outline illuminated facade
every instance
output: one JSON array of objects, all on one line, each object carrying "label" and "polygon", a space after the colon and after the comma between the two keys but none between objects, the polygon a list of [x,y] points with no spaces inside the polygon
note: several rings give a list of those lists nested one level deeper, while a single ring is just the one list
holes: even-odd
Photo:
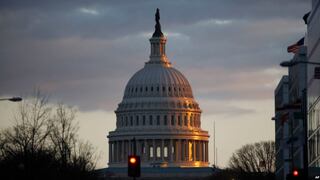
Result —
[{"label": "illuminated facade", "polygon": [[109,142],[109,167],[127,167],[127,156],[134,153],[141,156],[141,167],[208,167],[208,139],[209,137],[208,132],[201,129],[201,110],[198,104],[194,99],[191,87],[188,81],[181,72],[173,68],[165,53],[166,38],[161,31],[159,20],[160,18],[159,13],[157,10],[155,31],[150,39],[151,47],[150,60],[146,62],[143,68],[134,74],[126,85],[122,102],[118,104],[116,112],[116,129],[108,134]]}]

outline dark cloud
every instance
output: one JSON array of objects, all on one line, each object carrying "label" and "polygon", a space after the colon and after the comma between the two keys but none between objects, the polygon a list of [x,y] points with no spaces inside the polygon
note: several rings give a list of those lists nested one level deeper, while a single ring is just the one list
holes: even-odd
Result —
[{"label": "dark cloud", "polygon": [[[232,80],[240,73],[254,70],[255,72],[274,67],[281,61],[291,57],[285,53],[285,47],[303,35],[306,28],[301,18],[310,8],[310,1],[296,0],[248,0],[234,1],[230,0],[218,1],[129,1],[0,1],[0,80],[2,84],[0,95],[9,94],[15,95],[30,91],[35,87],[39,87],[55,96],[87,110],[99,108],[110,110],[115,109],[122,96],[123,89],[128,80],[148,59],[149,52],[148,33],[152,33],[154,26],[154,12],[157,7],[161,10],[161,20],[163,31],[168,34],[168,41],[167,46],[168,56],[176,67],[184,73],[191,80],[196,97],[218,99],[266,98],[273,93],[273,88],[256,87],[254,83],[249,83],[247,88],[241,89],[237,86],[230,86],[244,79]],[[220,68],[228,72],[229,76],[217,75],[219,82],[210,83],[200,71],[205,68],[209,68],[209,72],[213,73]],[[265,80],[261,79],[260,83],[268,83],[278,77],[268,75]],[[255,73],[247,80],[254,82]],[[220,90],[215,87],[226,87]]]}]

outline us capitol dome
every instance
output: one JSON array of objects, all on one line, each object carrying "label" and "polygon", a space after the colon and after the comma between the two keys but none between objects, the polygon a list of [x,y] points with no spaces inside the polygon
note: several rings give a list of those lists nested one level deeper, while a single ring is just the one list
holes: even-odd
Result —
[{"label": "us capitol dome", "polygon": [[145,63],[144,67],[133,75],[125,87],[123,99],[118,105],[116,112],[116,129],[109,132],[109,167],[127,167],[127,156],[135,153],[141,157],[141,167],[208,167],[208,132],[201,129],[201,110],[198,103],[194,99],[191,87],[186,77],[179,71],[173,67],[165,53],[166,38],[161,31],[159,11],[157,9],[155,31],[150,39],[151,49],[150,57],[149,61]]}]

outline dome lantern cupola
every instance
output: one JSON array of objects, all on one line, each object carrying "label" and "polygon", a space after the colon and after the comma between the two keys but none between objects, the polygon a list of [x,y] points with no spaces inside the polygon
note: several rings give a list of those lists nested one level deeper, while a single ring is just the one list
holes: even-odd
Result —
[{"label": "dome lantern cupola", "polygon": [[156,25],[155,26],[155,31],[153,34],[152,38],[150,38],[151,50],[149,63],[148,61],[147,64],[159,64],[170,67],[171,65],[171,64],[166,56],[165,49],[166,38],[163,34],[161,30],[161,26],[159,21],[160,19],[160,15],[158,7],[155,16]]}]

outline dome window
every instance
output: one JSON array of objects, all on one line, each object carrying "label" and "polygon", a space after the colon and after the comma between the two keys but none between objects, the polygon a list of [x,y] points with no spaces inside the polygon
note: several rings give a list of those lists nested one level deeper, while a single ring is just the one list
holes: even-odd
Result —
[{"label": "dome window", "polygon": [[137,86],[135,89],[135,92],[137,92]]},{"label": "dome window", "polygon": [[188,123],[187,116],[184,116],[184,125],[187,126],[188,126]]},{"label": "dome window", "polygon": [[157,146],[156,151],[156,157],[159,158],[161,157],[161,150],[160,146]]},{"label": "dome window", "polygon": [[153,125],[153,118],[151,114],[149,117],[149,125]]},{"label": "dome window", "polygon": [[178,125],[181,126],[181,116],[178,116]]},{"label": "dome window", "polygon": [[149,151],[149,157],[152,158],[153,158],[154,154],[153,153],[153,146],[150,146]]},{"label": "dome window", "polygon": [[136,124],[138,127],[139,123],[139,116],[136,116]]},{"label": "dome window", "polygon": [[157,91],[159,92],[159,87],[157,87]]},{"label": "dome window", "polygon": [[171,118],[171,125],[174,125],[175,123],[174,115],[172,115]]},{"label": "dome window", "polygon": [[168,156],[168,148],[169,147],[165,146],[163,151],[163,155],[166,159]]},{"label": "dome window", "polygon": [[164,118],[164,125],[167,125],[167,115],[165,115]]},{"label": "dome window", "polygon": [[146,118],[147,117],[143,116],[143,120],[142,124],[145,125],[145,122]]},{"label": "dome window", "polygon": [[171,87],[168,87],[168,91],[170,92],[171,91]]},{"label": "dome window", "polygon": [[142,86],[141,88],[140,86],[140,92],[144,91],[143,90]]},{"label": "dome window", "polygon": [[125,126],[128,126],[128,117],[126,115],[125,122]]},{"label": "dome window", "polygon": [[153,92],[153,85],[151,88],[151,92]]},{"label": "dome window", "polygon": [[146,86],[145,91],[148,92],[148,87],[147,88]]},{"label": "dome window", "polygon": [[157,125],[160,125],[160,116],[158,114],[157,119]]},{"label": "dome window", "polygon": [[162,89],[164,93],[166,89],[166,88],[163,86]]},{"label": "dome window", "polygon": [[133,126],[133,117],[131,115],[130,120],[130,126]]}]

